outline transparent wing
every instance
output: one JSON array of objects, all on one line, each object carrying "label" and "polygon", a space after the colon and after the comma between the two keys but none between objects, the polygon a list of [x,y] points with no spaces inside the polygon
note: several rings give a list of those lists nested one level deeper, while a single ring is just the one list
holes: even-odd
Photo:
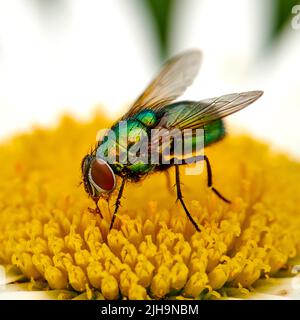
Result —
[{"label": "transparent wing", "polygon": [[251,104],[263,95],[263,91],[248,91],[250,92],[237,93],[225,95],[216,98],[208,99],[197,102],[184,102],[164,107],[164,114],[160,122],[156,127],[171,128],[177,128],[181,129],[190,128],[200,128],[209,123],[227,116],[240,110]]},{"label": "transparent wing", "polygon": [[158,75],[150,84],[135,102],[127,113],[121,119],[125,119],[133,115],[146,108],[158,110],[169,103],[173,101],[181,95],[183,94],[187,87],[191,85],[199,70],[202,56],[201,52],[197,50],[189,50],[168,60]]}]

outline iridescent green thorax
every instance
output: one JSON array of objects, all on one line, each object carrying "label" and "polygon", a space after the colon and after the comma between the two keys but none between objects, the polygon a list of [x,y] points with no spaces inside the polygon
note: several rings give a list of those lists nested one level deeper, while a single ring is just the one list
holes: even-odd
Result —
[{"label": "iridescent green thorax", "polygon": [[156,124],[158,120],[157,114],[154,111],[146,109],[137,114],[134,118],[135,119],[136,119],[143,123],[146,127],[149,127],[153,128]]},{"label": "iridescent green thorax", "polygon": [[125,122],[117,122],[111,129],[112,134],[105,137],[101,144],[101,148],[98,147],[97,153],[97,157],[101,157],[101,152],[103,152],[106,157],[116,155],[116,161],[110,164],[114,172],[121,175],[131,176],[134,178],[139,175],[142,175],[148,173],[154,169],[155,165],[151,164],[150,161],[145,162],[141,161],[132,162],[130,161],[126,164],[122,163],[121,159],[125,154],[129,160],[129,158],[136,155],[136,151],[134,147],[137,143],[145,139],[149,141],[151,137],[151,129],[157,124],[158,118],[154,111],[148,110],[144,110],[131,118],[130,118]]}]

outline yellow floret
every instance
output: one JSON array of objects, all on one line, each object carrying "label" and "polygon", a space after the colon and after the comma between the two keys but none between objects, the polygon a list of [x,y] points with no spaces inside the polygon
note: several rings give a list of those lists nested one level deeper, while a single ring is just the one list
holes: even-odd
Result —
[{"label": "yellow floret", "polygon": [[[50,289],[71,290],[86,294],[86,298],[125,299],[158,299],[176,296],[180,299],[209,297],[218,298],[225,293],[229,294],[235,290],[247,292],[259,278],[272,276],[287,265],[289,259],[300,255],[300,190],[299,186],[300,164],[270,150],[266,145],[247,137],[229,135],[224,140],[205,150],[212,164],[214,185],[233,202],[229,205],[221,201],[206,186],[206,172],[199,176],[184,176],[184,166],[181,170],[184,199],[192,215],[200,226],[201,232],[197,232],[176,200],[175,191],[169,189],[165,175],[161,173],[150,175],[143,182],[127,184],[113,230],[109,230],[116,191],[108,203],[103,199],[98,203],[104,219],[88,210],[95,205],[79,184],[81,180],[80,164],[83,157],[94,143],[95,135],[98,130],[109,125],[106,120],[98,114],[90,123],[81,123],[69,117],[65,117],[56,129],[34,129],[31,133],[19,135],[0,146],[0,263],[15,266],[31,281],[46,281]],[[171,185],[175,183],[171,167]]]}]

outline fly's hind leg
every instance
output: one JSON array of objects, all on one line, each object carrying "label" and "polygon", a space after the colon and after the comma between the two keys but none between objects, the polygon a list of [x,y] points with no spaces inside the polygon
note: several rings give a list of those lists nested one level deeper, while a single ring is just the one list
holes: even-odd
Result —
[{"label": "fly's hind leg", "polygon": [[217,189],[213,187],[212,176],[212,171],[210,163],[208,158],[205,154],[203,159],[206,163],[207,169],[207,184],[210,189],[221,199],[225,202],[227,203],[231,203],[231,201],[224,197]]},{"label": "fly's hind leg", "polygon": [[183,196],[182,194],[180,182],[180,178],[179,165],[176,164],[175,166],[176,180],[177,198],[177,200],[179,200],[187,216],[190,221],[194,226],[196,230],[200,232],[200,228],[199,227],[192,217],[187,208],[183,200]]},{"label": "fly's hind leg", "polygon": [[171,177],[170,176],[170,172],[168,168],[165,172],[166,182],[167,188],[170,194],[174,193],[173,192],[173,189],[175,185],[172,185]]}]

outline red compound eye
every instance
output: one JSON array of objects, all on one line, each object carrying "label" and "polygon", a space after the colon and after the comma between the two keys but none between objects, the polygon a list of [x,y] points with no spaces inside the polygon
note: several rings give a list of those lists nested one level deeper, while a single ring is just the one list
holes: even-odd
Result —
[{"label": "red compound eye", "polygon": [[92,164],[91,167],[91,177],[94,183],[100,188],[104,191],[110,191],[114,188],[115,184],[115,176],[112,170],[109,166],[104,160],[100,159],[95,159]]}]

